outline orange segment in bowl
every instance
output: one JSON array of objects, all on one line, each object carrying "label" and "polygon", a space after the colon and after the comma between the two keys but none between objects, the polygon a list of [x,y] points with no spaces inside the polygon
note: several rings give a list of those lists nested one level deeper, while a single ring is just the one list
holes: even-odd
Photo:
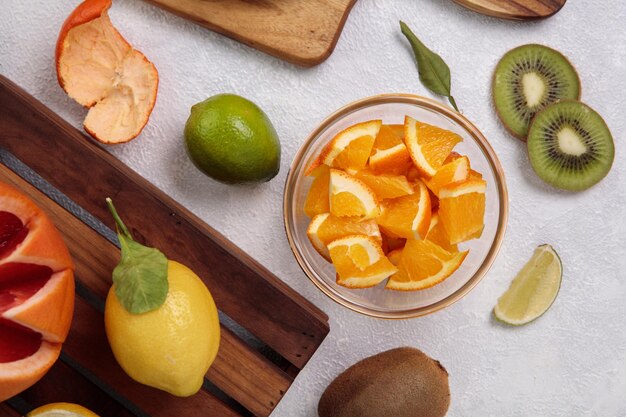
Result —
[{"label": "orange segment in bowl", "polygon": [[459,268],[466,256],[468,251],[457,253],[451,253],[443,249],[431,241],[425,240],[408,240],[400,256],[398,267],[399,271],[395,274],[391,276],[386,286],[387,289],[407,291],[418,290],[429,288],[443,281]]},{"label": "orange segment in bowl", "polygon": [[325,165],[320,165],[311,172],[314,178],[306,198],[304,206],[304,211],[307,216],[312,217],[319,214],[330,212],[329,199],[330,168]]},{"label": "orange segment in bowl", "polygon": [[336,217],[329,213],[324,213],[316,216],[312,219],[307,230],[307,235],[315,249],[325,258],[330,261],[331,260],[327,245],[332,241],[346,236],[359,234],[369,236],[373,238],[380,244],[382,240],[378,225],[374,220],[370,219],[369,220],[357,221],[350,218],[340,217]]},{"label": "orange segment in bowl", "polygon": [[462,141],[462,138],[456,133],[431,125],[419,122],[409,116],[405,116],[405,144],[414,163],[423,175],[431,178],[443,164],[456,144]]},{"label": "orange segment in bowl", "polygon": [[382,120],[373,120],[351,126],[337,134],[322,151],[318,159],[309,168],[306,173],[307,175],[320,164],[324,164],[330,167],[337,168],[354,172],[363,169],[367,164],[376,137],[382,125]]},{"label": "orange segment in bowl", "polygon": [[439,190],[443,187],[455,182],[463,181],[468,179],[470,171],[470,164],[467,157],[463,156],[443,165],[431,179],[425,181],[426,184],[431,191],[437,196],[439,195]]},{"label": "orange segment in bowl", "polygon": [[439,216],[437,212],[432,214],[430,226],[427,234],[425,239],[434,243],[441,247],[445,250],[452,253],[459,251],[457,245],[452,245],[443,225],[439,219]]},{"label": "orange segment in bowl", "polygon": [[484,225],[485,201],[486,182],[481,179],[470,179],[465,181],[454,183],[440,189],[439,213],[439,217],[450,239],[451,244],[459,243],[472,238],[480,236]]},{"label": "orange segment in bowl", "polygon": [[379,213],[378,200],[373,190],[360,180],[340,170],[330,169],[330,211],[333,215],[341,217],[348,216],[354,216],[364,219],[376,217]]},{"label": "orange segment in bowl", "polygon": [[413,165],[411,158],[406,147],[402,142],[390,148],[381,150],[374,149],[373,153],[370,157],[369,162],[369,167],[376,172],[382,173],[397,174],[395,175],[403,174]]},{"label": "orange segment in bowl", "polygon": [[402,137],[397,135],[392,127],[392,126],[382,124],[379,131],[374,141],[373,148],[377,150],[382,150],[389,149],[395,146],[403,143]]},{"label": "orange segment in bowl", "polygon": [[430,224],[431,212],[430,198],[428,190],[421,181],[417,181],[416,188],[416,193],[390,200],[385,200],[381,205],[381,213],[377,220],[379,226],[384,233],[391,237],[413,239],[420,239],[424,238],[428,230]]},{"label": "orange segment in bowl", "polygon": [[376,174],[366,170],[362,170],[355,174],[354,177],[360,180],[372,189],[379,199],[384,199],[395,198],[414,193],[413,187],[403,175]]},{"label": "orange segment in bowl", "polygon": [[352,235],[332,241],[328,246],[331,258],[337,272],[337,284],[352,288],[365,288],[375,286],[391,275],[397,272],[397,268],[390,262],[384,254],[378,242],[373,237],[362,235]]}]

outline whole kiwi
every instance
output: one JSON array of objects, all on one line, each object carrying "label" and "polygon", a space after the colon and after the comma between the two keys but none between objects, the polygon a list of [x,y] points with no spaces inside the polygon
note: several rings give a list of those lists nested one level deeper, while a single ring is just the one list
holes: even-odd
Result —
[{"label": "whole kiwi", "polygon": [[437,361],[432,359],[418,349],[407,347],[402,347],[383,352],[360,361],[343,372],[327,387],[320,399],[318,406],[318,417],[443,417],[447,412],[450,402],[450,394],[447,370]]}]

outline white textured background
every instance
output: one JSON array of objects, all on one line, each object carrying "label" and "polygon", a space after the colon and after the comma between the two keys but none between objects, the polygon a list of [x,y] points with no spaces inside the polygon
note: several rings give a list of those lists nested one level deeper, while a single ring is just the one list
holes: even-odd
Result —
[{"label": "white textured background", "polygon": [[[352,11],[333,55],[323,64],[310,70],[296,67],[239,44],[137,0],[115,0],[110,16],[123,35],[154,62],[160,73],[160,93],[149,124],[138,139],[110,151],[220,231],[330,315],[331,333],[276,409],[273,417],[316,416],[316,403],[325,386],[346,367],[371,354],[401,345],[416,346],[443,363],[450,373],[452,403],[449,416],[626,416],[626,172],[624,144],[626,125],[626,6],[623,0],[570,0],[554,18],[538,23],[515,23],[479,16],[446,0],[360,0]],[[511,206],[509,228],[499,256],[485,279],[464,299],[446,310],[427,317],[399,322],[382,321],[359,316],[331,302],[312,285],[296,264],[284,235],[281,209],[283,185],[291,159],[308,133],[329,113],[352,100],[383,92],[407,92],[429,95],[419,82],[410,51],[398,28],[398,19],[404,19],[420,38],[443,56],[452,69],[453,93],[462,111],[481,128],[498,153],[507,174]],[[584,100],[602,114],[614,134],[617,161],[607,178],[593,189],[577,194],[559,192],[543,184],[532,172],[522,143],[508,136],[497,121],[490,102],[490,77],[497,61],[510,47],[537,41],[561,50],[580,71]],[[191,105],[216,93],[233,92],[253,100],[267,112],[280,135],[283,153],[280,173],[272,182],[256,186],[227,186],[211,181],[192,166],[183,149],[182,132]],[[0,71],[79,128],[86,112],[63,93],[56,83],[53,61],[54,47],[59,27],[78,1],[66,0],[2,0],[0,7]],[[509,328],[495,323],[490,314],[494,303],[538,244],[551,243],[561,255],[565,271],[561,293],[550,311],[539,320],[523,328]]]}]

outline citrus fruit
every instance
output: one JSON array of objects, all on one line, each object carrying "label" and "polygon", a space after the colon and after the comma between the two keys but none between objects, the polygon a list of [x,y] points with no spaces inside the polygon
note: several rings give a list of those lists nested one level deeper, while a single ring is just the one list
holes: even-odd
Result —
[{"label": "citrus fruit", "polygon": [[353,216],[365,219],[375,217],[379,214],[378,200],[374,191],[360,180],[340,170],[330,169],[330,212],[336,216]]},{"label": "citrus fruit", "polygon": [[391,263],[384,254],[379,244],[374,238],[364,235],[351,235],[332,241],[328,246],[331,258],[337,272],[337,284],[352,288],[365,288],[377,285],[382,281],[398,270]]},{"label": "citrus fruit", "polygon": [[354,177],[360,180],[372,189],[380,200],[399,197],[406,195],[413,194],[414,192],[413,186],[408,182],[405,176],[401,175],[379,174],[374,173],[367,170],[363,170],[356,173]]},{"label": "citrus fruit", "polygon": [[305,214],[311,218],[319,214],[330,212],[329,199],[330,168],[325,165],[319,165],[311,174],[314,178],[306,198],[304,208]]},{"label": "citrus fruit", "polygon": [[402,136],[398,136],[391,125],[381,125],[381,126],[373,144],[373,148],[376,150],[383,150],[392,148],[400,144],[403,144]]},{"label": "citrus fruit", "polygon": [[425,181],[426,184],[431,191],[437,196],[439,195],[439,190],[443,187],[455,182],[463,181],[468,179],[470,171],[470,165],[467,157],[463,156],[443,165],[435,174],[431,179]]},{"label": "citrus fruit", "polygon": [[99,416],[86,408],[77,404],[62,402],[57,403],[52,403],[37,408],[28,413],[25,417],[97,417]]},{"label": "citrus fruit", "polygon": [[458,252],[458,248],[456,244],[451,244],[450,240],[442,223],[440,222],[438,213],[434,212],[431,218],[431,222],[427,233],[425,239],[430,241],[436,244],[441,247],[445,250],[452,253]]},{"label": "citrus fruit", "polygon": [[553,303],[559,291],[562,278],[562,263],[556,251],[547,243],[538,247],[530,259],[516,276],[507,291],[499,298],[494,310],[495,317],[501,321],[513,325],[521,325],[531,322],[545,313]]},{"label": "citrus fruit", "polygon": [[379,120],[372,120],[351,126],[340,132],[330,141],[322,151],[319,157],[308,170],[307,174],[320,164],[324,164],[328,166],[344,170],[351,172],[355,172],[365,168],[367,163],[376,137],[383,123]]},{"label": "citrus fruit", "polygon": [[46,214],[26,196],[4,183],[0,183],[0,401],[4,401],[31,386],[43,376],[57,359],[70,327],[73,314],[74,298],[73,262],[60,234]]},{"label": "citrus fruit", "polygon": [[407,240],[403,238],[398,238],[390,237],[383,233],[381,233],[383,253],[387,254],[395,250],[403,248]]},{"label": "citrus fruit", "polygon": [[111,23],[107,12],[111,5],[111,0],[86,0],[77,7],[63,24],[56,44],[56,63],[57,77],[60,85],[68,95],[82,105],[90,109],[84,121],[85,130],[98,141],[109,144],[126,142],[136,137],[147,123],[156,100],[158,85],[158,73],[153,64],[140,52],[132,48]]},{"label": "citrus fruit", "polygon": [[486,182],[481,179],[468,179],[468,180],[451,184],[442,188],[439,193],[439,217],[450,239],[450,244],[456,244],[472,238],[479,237],[484,227],[484,223]]},{"label": "citrus fruit", "polygon": [[117,297],[114,284],[109,291],[105,306],[105,326],[108,339],[116,359],[125,372],[136,381],[168,392],[177,396],[188,396],[196,393],[200,388],[204,380],[204,376],[217,355],[220,337],[220,330],[217,310],[210,292],[197,275],[183,264],[168,260],[167,279],[169,286],[165,302],[155,310],[140,314],[133,314],[126,310]]},{"label": "citrus fruit", "polygon": [[336,217],[329,213],[324,213],[316,216],[312,219],[307,230],[307,235],[316,250],[327,260],[331,260],[327,245],[333,240],[350,235],[361,234],[370,236],[377,240],[379,244],[382,242],[381,235],[378,226],[373,219],[358,221],[344,217]]},{"label": "citrus fruit", "polygon": [[432,177],[443,164],[456,144],[463,140],[458,134],[435,126],[419,122],[409,116],[405,116],[405,143],[412,160],[420,172],[427,177]]},{"label": "citrus fruit", "polygon": [[278,136],[268,117],[257,105],[242,97],[232,94],[218,94],[192,106],[190,115],[186,123],[184,131],[186,149],[193,163],[204,173],[215,180],[226,183],[247,183],[271,180],[279,172],[281,148]]},{"label": "citrus fruit", "polygon": [[421,239],[426,236],[430,222],[431,214],[430,199],[428,191],[425,185],[420,180],[416,184],[416,193],[390,200],[386,200],[381,203],[381,213],[377,219],[379,226],[384,233],[391,237],[411,239]]},{"label": "citrus fruit", "polygon": [[443,249],[431,241],[425,240],[408,240],[400,256],[400,260],[398,266],[399,271],[390,277],[385,288],[396,290],[408,291],[425,289],[434,286],[447,278],[460,267],[468,252],[451,253]]},{"label": "citrus fruit", "polygon": [[373,171],[381,173],[398,174],[404,174],[412,164],[410,156],[406,147],[403,143],[401,143],[390,148],[382,150],[375,150],[373,154],[370,157],[369,166]]}]

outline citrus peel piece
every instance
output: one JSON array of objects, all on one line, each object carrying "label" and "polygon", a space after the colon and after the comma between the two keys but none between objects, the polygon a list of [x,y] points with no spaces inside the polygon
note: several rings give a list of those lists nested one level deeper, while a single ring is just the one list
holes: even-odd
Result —
[{"label": "citrus peel piece", "polygon": [[154,65],[140,52],[132,48],[112,24],[107,13],[111,5],[111,0],[86,0],[75,9],[62,26],[56,45],[56,67],[59,84],[69,96],[82,105],[90,109],[84,121],[84,128],[89,134],[102,143],[111,144],[127,142],[136,137],[147,123],[155,103],[158,89],[158,74]]}]

